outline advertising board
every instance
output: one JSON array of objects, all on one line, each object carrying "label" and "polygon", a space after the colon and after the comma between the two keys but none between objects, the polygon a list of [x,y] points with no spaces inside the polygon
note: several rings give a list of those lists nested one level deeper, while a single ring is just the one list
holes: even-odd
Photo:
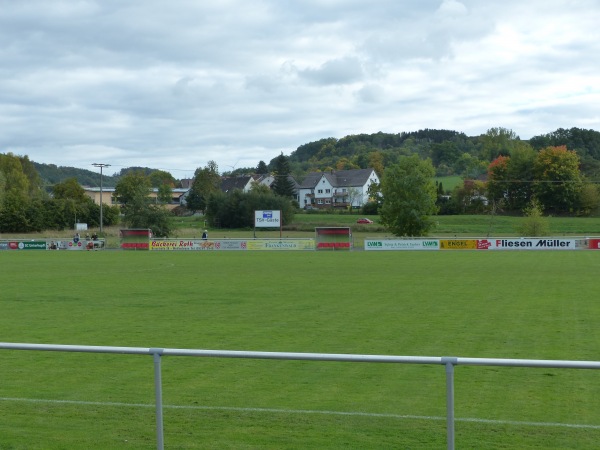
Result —
[{"label": "advertising board", "polygon": [[248,240],[247,245],[249,250],[292,250],[296,251],[301,250],[303,251],[308,250],[315,250],[315,243],[314,239],[289,239],[275,240],[258,239],[254,240]]},{"label": "advertising board", "polygon": [[365,239],[364,243],[365,247],[365,250],[376,251],[411,250],[439,250],[439,240],[435,239],[383,239],[385,240],[377,239]]},{"label": "advertising board", "polygon": [[591,249],[600,249],[600,239],[589,239],[589,243],[588,248]]},{"label": "advertising board", "polygon": [[548,238],[544,239],[540,238],[506,238],[504,239],[493,239],[492,241],[493,245],[489,248],[496,250],[574,250],[578,248],[577,246],[576,239]]},{"label": "advertising board", "polygon": [[151,239],[149,246],[149,251],[202,251],[225,250],[246,250],[246,240],[212,240],[190,239]]},{"label": "advertising board", "polygon": [[474,250],[478,249],[478,240],[474,239],[451,239],[447,240],[440,240],[440,249],[445,250]]},{"label": "advertising board", "polygon": [[255,210],[255,228],[279,228],[281,225],[281,211],[277,210]]},{"label": "advertising board", "polygon": [[178,239],[151,239],[149,247],[149,251],[225,251],[266,250],[315,250],[315,243],[313,239],[283,239],[279,240],[273,239],[233,239],[211,240],[190,239],[186,240]]},{"label": "advertising board", "polygon": [[46,245],[46,241],[35,241],[33,240],[31,241],[9,242],[9,249],[28,250],[46,250],[47,246]]}]

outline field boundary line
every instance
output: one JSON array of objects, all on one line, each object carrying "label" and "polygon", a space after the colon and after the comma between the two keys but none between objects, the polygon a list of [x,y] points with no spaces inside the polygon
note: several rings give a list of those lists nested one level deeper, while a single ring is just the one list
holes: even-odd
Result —
[{"label": "field boundary line", "polygon": [[[446,416],[432,416],[406,415],[386,413],[350,412],[340,411],[268,408],[241,407],[186,405],[169,405],[163,404],[164,409],[174,409],[216,411],[229,411],[288,414],[324,415],[381,418],[413,420],[446,421]],[[567,428],[600,430],[600,425],[574,424],[551,422],[520,421],[471,418],[455,418],[456,422],[502,425]],[[0,401],[12,402],[58,404],[89,406],[126,407],[133,408],[155,408],[155,404],[115,402],[105,402],[70,400],[42,399],[0,397]]]}]

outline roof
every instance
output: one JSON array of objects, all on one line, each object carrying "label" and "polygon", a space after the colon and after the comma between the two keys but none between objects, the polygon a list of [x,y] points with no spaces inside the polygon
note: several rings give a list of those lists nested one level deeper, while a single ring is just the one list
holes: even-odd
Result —
[{"label": "roof", "polygon": [[314,188],[322,177],[325,177],[333,187],[352,186],[364,186],[374,171],[371,167],[366,169],[359,169],[324,172],[312,172],[307,175],[302,182],[299,187],[305,189],[310,188]]},{"label": "roof", "polygon": [[221,190],[224,192],[230,192],[234,190],[244,190],[247,186],[250,181],[253,181],[253,178],[250,176],[242,176],[238,177],[221,177]]}]

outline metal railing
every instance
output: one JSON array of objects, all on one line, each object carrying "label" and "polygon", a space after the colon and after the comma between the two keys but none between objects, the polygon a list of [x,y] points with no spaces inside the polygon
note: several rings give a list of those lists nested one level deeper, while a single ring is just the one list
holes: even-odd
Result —
[{"label": "metal railing", "polygon": [[164,444],[161,359],[164,356],[174,356],[251,359],[320,361],[337,362],[441,365],[445,367],[446,379],[446,412],[447,448],[451,450],[455,448],[454,384],[454,367],[458,365],[473,366],[492,366],[569,369],[600,369],[600,361],[541,360],[451,357],[401,356],[313,353],[237,351],[159,348],[96,346],[65,345],[18,343],[0,343],[0,350],[19,350],[44,351],[147,355],[153,356],[155,389],[156,431],[157,449],[164,450]]}]

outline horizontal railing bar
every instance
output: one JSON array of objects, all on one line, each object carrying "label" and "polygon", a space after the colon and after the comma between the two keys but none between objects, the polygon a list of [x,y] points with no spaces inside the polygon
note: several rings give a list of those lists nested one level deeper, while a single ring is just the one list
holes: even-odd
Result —
[{"label": "horizontal railing bar", "polygon": [[458,357],[404,356],[349,354],[311,353],[285,352],[242,351],[222,350],[183,349],[139,347],[100,346],[44,344],[18,343],[8,343],[0,342],[0,349],[15,350],[73,352],[152,355],[157,354],[164,356],[185,356],[223,358],[254,359],[289,360],[353,362],[444,365],[449,363],[455,365],[525,367],[589,369],[600,369],[600,361],[545,360],[525,359],[480,358]]}]

